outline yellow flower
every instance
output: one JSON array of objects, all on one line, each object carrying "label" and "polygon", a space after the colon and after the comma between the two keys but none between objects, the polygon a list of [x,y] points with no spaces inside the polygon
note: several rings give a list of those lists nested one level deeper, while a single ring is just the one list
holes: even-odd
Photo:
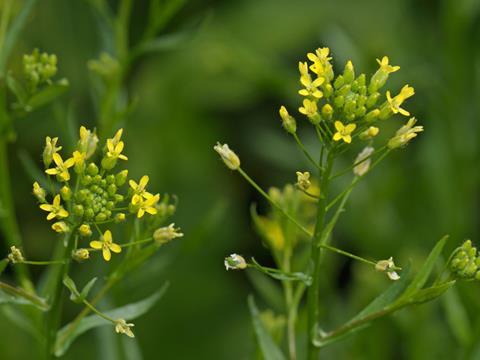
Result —
[{"label": "yellow flower", "polygon": [[85,260],[89,259],[89,250],[87,249],[81,248],[72,252],[72,257],[75,261],[79,262],[83,262]]},{"label": "yellow flower", "polygon": [[308,171],[303,173],[298,171],[296,172],[297,178],[297,182],[296,184],[298,188],[304,191],[308,190],[308,189],[311,185],[310,178],[310,174]]},{"label": "yellow flower", "polygon": [[415,94],[414,89],[408,85],[406,85],[401,89],[400,93],[393,98],[391,96],[390,91],[387,91],[386,94],[387,100],[390,107],[391,111],[395,114],[399,113],[403,115],[408,116],[410,115],[410,113],[404,109],[400,107],[404,101]]},{"label": "yellow flower", "polygon": [[24,261],[26,261],[25,260],[21,251],[21,250],[14,246],[11,246],[10,248],[10,252],[7,257],[8,257],[9,261],[14,264],[16,263],[20,263]]},{"label": "yellow flower", "polygon": [[80,152],[85,153],[85,158],[87,159],[91,157],[94,153],[96,149],[99,140],[95,132],[92,133],[92,132],[82,125],[80,128],[80,138],[77,146]]},{"label": "yellow flower", "polygon": [[86,224],[82,224],[79,228],[78,230],[81,236],[86,237],[88,237],[92,235],[92,231],[90,225]]},{"label": "yellow flower", "polygon": [[185,234],[181,233],[179,228],[175,228],[175,225],[176,224],[172,223],[168,226],[159,228],[154,232],[153,237],[154,241],[159,245],[163,245],[163,244],[167,243],[176,238],[183,237],[184,235]]},{"label": "yellow flower", "polygon": [[123,128],[120,128],[116,133],[112,139],[111,140],[111,141],[115,147],[118,143],[120,143],[121,138],[123,133]]},{"label": "yellow flower", "polygon": [[150,197],[146,199],[142,199],[142,197],[138,197],[134,200],[132,197],[132,205],[134,205],[137,210],[137,217],[140,218],[146,213],[144,212],[154,215],[158,212],[155,206],[158,201],[161,195],[157,194],[155,195]]},{"label": "yellow flower", "polygon": [[41,202],[45,202],[46,191],[37,183],[39,182],[34,182],[33,187],[33,193],[36,198]]},{"label": "yellow flower", "polygon": [[325,77],[329,82],[333,77],[333,71],[332,66],[329,61],[333,58],[328,56],[330,49],[325,47],[326,48],[321,48],[317,49],[315,53],[308,53],[307,56],[309,60],[313,62],[313,63],[310,67],[311,70],[319,76]]},{"label": "yellow flower", "polygon": [[384,56],[381,60],[377,59],[376,60],[377,62],[380,66],[380,70],[381,70],[388,74],[391,73],[398,71],[400,68],[400,66],[393,66],[389,64],[389,58],[386,56]]},{"label": "yellow flower", "polygon": [[388,145],[389,148],[392,149],[405,146],[410,141],[418,135],[416,134],[424,130],[423,126],[414,126],[417,120],[413,117],[409,119],[406,125],[403,125],[396,133],[394,137],[389,140]]},{"label": "yellow flower", "polygon": [[379,129],[378,127],[370,126],[367,130],[363,131],[359,136],[360,139],[363,140],[369,140],[378,135],[379,131]]},{"label": "yellow flower", "polygon": [[284,128],[287,132],[291,134],[295,134],[296,132],[296,122],[294,118],[290,115],[285,107],[285,106],[281,106],[279,110],[279,113],[282,120],[282,124]]},{"label": "yellow flower", "polygon": [[120,253],[122,249],[121,248],[118,244],[113,243],[112,235],[110,230],[106,230],[100,240],[95,240],[90,242],[90,246],[94,249],[101,249],[102,251],[103,257],[106,261],[110,261],[111,257],[111,251],[115,253]]},{"label": "yellow flower", "polygon": [[45,167],[49,167],[52,161],[53,157],[53,155],[63,148],[60,146],[56,146],[58,139],[58,137],[51,138],[47,136],[46,138],[46,142],[45,147],[43,153],[43,160]]},{"label": "yellow flower", "polygon": [[130,337],[130,338],[134,338],[135,337],[133,333],[130,328],[134,326],[134,324],[132,323],[125,323],[127,322],[123,319],[119,319],[115,321],[115,331],[118,333],[124,334]]},{"label": "yellow flower", "polygon": [[299,108],[299,112],[311,118],[318,116],[318,108],[316,102],[312,101],[308,99],[304,99],[303,102],[303,106]]},{"label": "yellow flower", "polygon": [[234,253],[234,254],[229,255],[231,256],[225,258],[224,263],[225,267],[228,272],[229,269],[238,270],[242,270],[246,268],[247,268],[247,264],[244,258],[240,255]]},{"label": "yellow flower", "polygon": [[132,197],[132,204],[138,203],[138,202],[142,200],[142,197],[146,199],[151,198],[153,195],[145,190],[147,183],[148,185],[149,177],[145,174],[140,180],[138,184],[133,180],[130,180],[129,183],[130,187],[134,190],[134,194]]},{"label": "yellow flower", "polygon": [[115,139],[108,139],[107,142],[107,157],[114,158],[112,159],[117,159],[128,160],[128,158],[124,155],[120,153],[123,151],[124,145],[123,141],[118,141],[116,144]]},{"label": "yellow flower", "polygon": [[221,157],[224,163],[229,169],[234,170],[238,170],[240,166],[241,165],[240,160],[236,153],[229,148],[228,144],[223,144],[223,145],[218,142],[217,143],[214,147],[214,149]]},{"label": "yellow flower", "polygon": [[351,136],[352,132],[356,129],[356,124],[349,124],[345,126],[341,121],[335,121],[334,125],[337,131],[334,135],[333,138],[334,141],[338,141],[342,139],[345,143],[351,143],[352,139]]},{"label": "yellow flower", "polygon": [[65,233],[69,231],[70,230],[68,225],[63,221],[59,221],[52,224],[52,229],[57,232],[60,233]]},{"label": "yellow flower", "polygon": [[73,158],[76,171],[79,173],[83,171],[85,164],[85,160],[87,157],[85,152],[75,151],[74,151],[72,155],[72,159]]},{"label": "yellow flower", "polygon": [[319,99],[323,97],[323,93],[317,88],[322,85],[325,80],[323,77],[319,77],[313,81],[308,71],[308,66],[306,62],[299,62],[300,80],[301,83],[304,87],[304,89],[299,90],[299,94],[303,96],[311,96]]},{"label": "yellow flower", "polygon": [[400,275],[394,270],[396,267],[395,265],[392,257],[388,258],[390,259],[385,260],[381,260],[376,263],[375,268],[377,271],[386,273],[390,280],[395,281],[399,280],[400,279]]},{"label": "yellow flower", "polygon": [[69,213],[62,207],[60,203],[61,201],[60,195],[57,194],[54,198],[52,204],[44,204],[40,205],[40,208],[45,211],[48,211],[49,213],[47,216],[47,220],[50,220],[56,217],[59,218],[65,218],[69,216]]},{"label": "yellow flower", "polygon": [[69,168],[73,166],[74,166],[75,162],[74,158],[70,158],[68,159],[64,162],[62,158],[59,153],[54,153],[53,156],[53,160],[57,166],[54,168],[47,169],[45,172],[50,175],[57,175],[58,180],[61,181],[69,181],[70,179],[70,175],[68,169]]}]

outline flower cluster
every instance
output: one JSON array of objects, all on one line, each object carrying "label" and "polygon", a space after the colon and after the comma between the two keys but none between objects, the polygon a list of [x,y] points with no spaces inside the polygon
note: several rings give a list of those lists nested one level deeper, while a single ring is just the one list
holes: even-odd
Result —
[{"label": "flower cluster", "polygon": [[[102,226],[114,223],[122,223],[130,214],[142,219],[145,214],[164,218],[168,214],[172,214],[171,204],[159,203],[160,195],[147,192],[148,176],[143,176],[138,183],[128,178],[128,169],[116,170],[119,165],[129,159],[123,154],[124,144],[122,140],[123,130],[119,129],[112,138],[107,139],[100,161],[94,162],[99,140],[95,132],[81,126],[79,134],[79,140],[70,157],[64,158],[60,153],[63,147],[58,145],[58,138],[47,137],[43,155],[43,161],[47,174],[58,182],[58,186],[50,185],[51,202],[47,200],[48,191],[35,181],[33,188],[33,193],[40,203],[40,208],[48,213],[47,220],[55,220],[51,228],[58,233],[68,233],[74,230],[82,239],[93,237],[93,230],[98,231],[98,237],[90,242],[90,249],[75,248],[72,254],[74,259],[81,261],[89,258],[89,251],[101,250],[105,260],[110,261],[112,252],[121,253],[121,246],[115,243],[110,229],[100,230]],[[166,231],[163,237],[178,237],[182,234],[169,227],[170,232]]]},{"label": "flower cluster", "polygon": [[[306,62],[299,62],[300,82],[302,87],[298,92],[303,98],[302,106],[299,107],[299,112],[307,117],[310,122],[315,125],[325,138],[329,138],[334,143],[344,143],[349,144],[357,137],[363,140],[372,140],[379,132],[379,128],[371,125],[381,120],[385,120],[396,114],[410,116],[409,112],[402,107],[405,101],[414,95],[414,88],[406,84],[398,94],[393,96],[390,91],[381,92],[387,81],[390,74],[398,71],[401,67],[390,65],[388,57],[384,56],[381,60],[377,59],[380,68],[368,79],[364,73],[357,76],[352,61],[347,62],[342,73],[335,76],[332,64],[329,48],[319,48],[315,52],[307,55],[310,65]],[[422,126],[413,127],[415,121],[412,117],[397,133],[388,144],[391,149],[404,146],[420,132],[424,130]],[[294,134],[296,130],[296,121],[283,105],[279,111],[283,125],[287,132]]]},{"label": "flower cluster", "polygon": [[449,265],[450,271],[457,277],[462,279],[473,280],[480,280],[480,254],[478,254],[476,247],[473,246],[471,240],[467,240],[459,247],[453,252]]}]

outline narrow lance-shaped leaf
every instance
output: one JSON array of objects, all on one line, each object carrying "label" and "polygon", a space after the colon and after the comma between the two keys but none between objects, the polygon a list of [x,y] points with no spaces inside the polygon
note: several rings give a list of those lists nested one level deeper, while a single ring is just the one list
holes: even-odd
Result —
[{"label": "narrow lance-shaped leaf", "polygon": [[286,360],[283,354],[274,341],[267,330],[264,326],[260,318],[259,311],[255,303],[253,296],[250,295],[248,298],[248,303],[252,319],[253,326],[258,343],[260,349],[265,360]]}]

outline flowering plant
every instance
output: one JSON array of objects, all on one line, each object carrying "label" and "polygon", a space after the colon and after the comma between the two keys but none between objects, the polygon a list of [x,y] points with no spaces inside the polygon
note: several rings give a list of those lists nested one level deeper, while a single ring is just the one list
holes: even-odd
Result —
[{"label": "flowering plant", "polygon": [[[271,208],[266,215],[259,215],[253,206],[252,213],[254,225],[270,252],[276,266],[272,268],[261,265],[253,258],[249,261],[239,254],[233,254],[225,259],[225,269],[253,269],[282,283],[284,311],[273,322],[271,310],[268,317],[262,316],[252,296],[248,300],[260,351],[265,358],[284,359],[282,345],[286,348],[289,359],[296,359],[298,346],[308,354],[308,359],[318,359],[320,349],[342,339],[367,325],[374,320],[407,306],[429,301],[441,295],[454,284],[460,273],[456,266],[476,268],[468,273],[470,277],[476,276],[477,262],[472,250],[458,250],[446,267],[453,266],[455,270],[447,279],[441,273],[430,286],[426,286],[436,260],[445,244],[447,237],[442,238],[434,248],[418,273],[414,277],[407,268],[398,267],[391,256],[385,260],[371,260],[336,247],[332,244],[337,223],[355,186],[393,151],[405,147],[424,130],[413,116],[393,134],[385,138],[381,136],[381,129],[387,120],[397,116],[411,116],[404,106],[405,101],[414,95],[414,88],[408,85],[403,86],[397,95],[383,90],[390,75],[397,72],[401,67],[391,65],[387,56],[377,60],[379,67],[371,77],[356,73],[353,63],[349,60],[341,73],[335,75],[329,48],[320,48],[306,56],[311,63],[299,62],[302,104],[297,111],[304,116],[318,139],[318,149],[315,156],[302,142],[297,132],[297,121],[283,105],[279,112],[284,130],[292,136],[314,173],[304,170],[297,171],[295,186],[287,185],[282,189],[272,188],[266,192],[242,169],[239,156],[226,145],[218,143],[214,148],[230,170],[235,170],[267,200]],[[320,309],[322,297],[321,279],[324,273],[323,262],[327,252],[339,254],[364,263],[394,282],[390,287],[357,315],[334,330],[326,331],[320,325]],[[344,189],[334,194],[332,185],[349,174],[351,179]],[[339,159],[347,156],[352,158],[350,166],[338,169]],[[299,328],[297,320],[303,313],[307,318],[307,328]],[[308,339],[305,344],[298,344],[298,333]],[[286,342],[273,335],[286,332]],[[266,291],[250,276],[260,293]],[[271,296],[263,296],[271,306]],[[302,300],[306,297],[305,307]]]}]

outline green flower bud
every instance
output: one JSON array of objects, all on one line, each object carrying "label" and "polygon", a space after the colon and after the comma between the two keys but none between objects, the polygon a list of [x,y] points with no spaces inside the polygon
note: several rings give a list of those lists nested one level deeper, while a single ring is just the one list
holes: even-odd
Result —
[{"label": "green flower bud", "polygon": [[347,83],[352,83],[355,77],[355,74],[354,67],[351,61],[350,60],[346,63],[343,75],[346,84]]},{"label": "green flower bud", "polygon": [[95,214],[93,209],[91,208],[87,208],[86,210],[85,208],[84,216],[86,220],[90,220],[94,218]]},{"label": "green flower bud", "polygon": [[114,184],[115,182],[115,176],[111,174],[109,175],[104,179],[106,179],[106,183],[109,184]]},{"label": "green flower bud", "polygon": [[63,200],[65,201],[69,201],[71,198],[72,194],[71,190],[68,186],[64,185],[60,190],[60,194]]},{"label": "green flower bud", "polygon": [[117,213],[114,218],[114,220],[116,223],[120,223],[124,221],[125,221],[126,217],[127,216],[123,213]]},{"label": "green flower bud", "polygon": [[334,110],[333,111],[333,107],[329,104],[325,104],[322,108],[321,112],[323,117],[324,118],[328,121],[332,119]]},{"label": "green flower bud", "polygon": [[126,181],[128,176],[128,170],[124,170],[116,174],[115,179],[115,184],[118,186],[116,187],[120,187],[125,184]]},{"label": "green flower bud", "polygon": [[82,205],[81,205],[78,204],[73,207],[73,214],[79,217],[83,216],[84,214],[84,209]]},{"label": "green flower bud", "polygon": [[323,92],[325,97],[328,98],[333,94],[334,90],[333,86],[332,85],[328,83],[329,84],[325,84],[324,87]]},{"label": "green flower bud", "polygon": [[335,97],[334,101],[334,105],[336,108],[340,108],[343,107],[345,100],[343,96],[338,96],[336,97]]},{"label": "green flower bud", "polygon": [[94,176],[96,176],[98,174],[99,170],[96,164],[94,163],[89,163],[87,167],[87,174],[93,177]]},{"label": "green flower bud", "polygon": [[377,102],[380,96],[380,93],[376,92],[375,92],[370,95],[369,95],[367,99],[366,106],[369,108],[374,107]]},{"label": "green flower bud", "polygon": [[338,90],[339,89],[345,84],[345,80],[343,76],[342,75],[338,75],[333,84],[334,88]]},{"label": "green flower bud", "polygon": [[98,222],[101,222],[106,220],[107,219],[107,215],[105,213],[101,212],[99,213],[95,216],[95,220]]},{"label": "green flower bud", "polygon": [[365,119],[367,122],[371,122],[375,121],[378,117],[380,113],[380,110],[376,109],[372,110],[368,113],[365,115]]}]

